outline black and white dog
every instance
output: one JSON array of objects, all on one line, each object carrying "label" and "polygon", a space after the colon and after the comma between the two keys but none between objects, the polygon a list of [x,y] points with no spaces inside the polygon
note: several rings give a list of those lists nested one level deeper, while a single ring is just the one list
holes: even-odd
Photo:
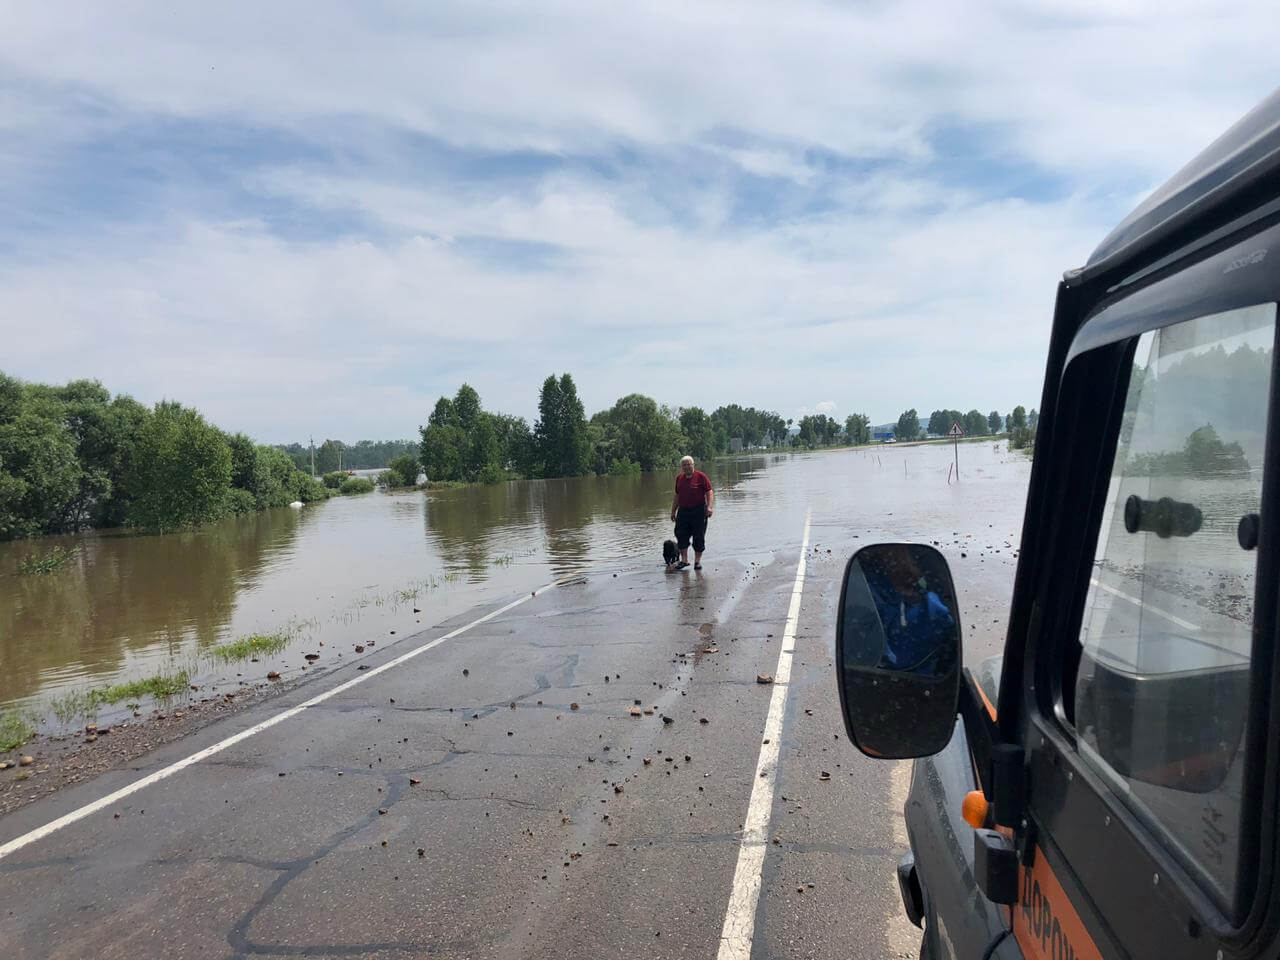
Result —
[{"label": "black and white dog", "polygon": [[666,539],[663,544],[663,557],[667,570],[671,570],[679,560],[679,556],[677,543],[671,539]]}]

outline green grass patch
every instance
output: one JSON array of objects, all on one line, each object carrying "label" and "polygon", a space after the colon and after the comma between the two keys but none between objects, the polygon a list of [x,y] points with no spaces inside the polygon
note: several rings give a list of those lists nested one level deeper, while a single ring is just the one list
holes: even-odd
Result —
[{"label": "green grass patch", "polygon": [[186,691],[190,682],[190,672],[184,669],[173,672],[160,672],[150,677],[110,686],[69,692],[50,701],[49,708],[61,725],[66,725],[78,718],[94,718],[102,706],[113,705],[128,702],[129,706],[136,709],[143,698],[149,696],[158,701],[166,701]]},{"label": "green grass patch", "polygon": [[510,565],[514,559],[512,554],[508,553],[495,557],[492,562],[496,565]]},{"label": "green grass patch", "polygon": [[174,673],[159,673],[150,677],[108,687],[91,690],[87,694],[98,704],[112,705],[128,701],[139,700],[147,695],[159,700],[167,700],[183,692],[188,688],[190,676],[187,670],[181,670]]},{"label": "green grass patch", "polygon": [[14,750],[35,735],[35,729],[31,715],[27,712],[16,710],[10,710],[0,715],[0,751]]},{"label": "green grass patch", "polygon": [[274,633],[249,635],[210,648],[209,653],[213,658],[222,662],[231,662],[246,661],[258,656],[270,656],[280,653],[296,636],[296,630],[281,630]]},{"label": "green grass patch", "polygon": [[41,554],[31,553],[21,559],[18,564],[18,572],[22,575],[47,575],[57,571],[69,563],[74,555],[73,551],[60,547],[55,547],[51,550]]}]

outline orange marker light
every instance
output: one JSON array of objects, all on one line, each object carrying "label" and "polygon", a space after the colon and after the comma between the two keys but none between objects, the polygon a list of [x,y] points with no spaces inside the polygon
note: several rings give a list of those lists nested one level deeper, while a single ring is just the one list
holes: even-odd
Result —
[{"label": "orange marker light", "polygon": [[981,790],[976,790],[966,793],[962,803],[962,817],[969,825],[975,828],[982,828],[986,824],[988,812],[988,802]]}]

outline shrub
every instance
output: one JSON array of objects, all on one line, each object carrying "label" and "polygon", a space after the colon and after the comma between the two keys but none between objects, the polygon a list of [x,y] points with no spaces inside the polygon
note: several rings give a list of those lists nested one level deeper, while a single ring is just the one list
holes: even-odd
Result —
[{"label": "shrub", "polygon": [[226,504],[227,511],[231,514],[242,514],[254,512],[259,508],[255,495],[248,490],[239,488],[232,488],[228,494]]},{"label": "shrub", "polygon": [[332,471],[323,475],[321,479],[324,486],[328,488],[337,490],[341,487],[344,481],[348,478],[348,474],[342,471]]},{"label": "shrub", "polygon": [[365,477],[352,476],[344,480],[339,488],[339,492],[344,495],[359,494],[367,493],[373,491],[375,487],[373,481]]},{"label": "shrub", "polygon": [[307,503],[326,499],[335,494],[338,490],[331,490],[320,481],[301,471],[295,471],[293,488],[294,498],[299,501]]},{"label": "shrub", "polygon": [[640,464],[624,456],[623,458],[613,458],[609,464],[608,471],[610,475],[620,476],[637,475],[641,473],[641,469]]},{"label": "shrub", "polygon": [[392,459],[387,470],[381,475],[387,477],[387,486],[400,487],[415,486],[420,472],[420,465],[416,458],[405,453]]}]

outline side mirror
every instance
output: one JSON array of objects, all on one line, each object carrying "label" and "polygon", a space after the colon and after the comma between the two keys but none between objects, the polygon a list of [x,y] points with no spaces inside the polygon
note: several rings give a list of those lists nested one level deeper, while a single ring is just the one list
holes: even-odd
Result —
[{"label": "side mirror", "polygon": [[841,704],[849,737],[864,754],[877,758],[900,759],[931,755],[946,747],[954,730],[961,675],[961,628],[953,581],[945,558],[934,548],[922,545],[889,543],[863,547],[850,560],[845,571],[838,614],[836,656]]}]

